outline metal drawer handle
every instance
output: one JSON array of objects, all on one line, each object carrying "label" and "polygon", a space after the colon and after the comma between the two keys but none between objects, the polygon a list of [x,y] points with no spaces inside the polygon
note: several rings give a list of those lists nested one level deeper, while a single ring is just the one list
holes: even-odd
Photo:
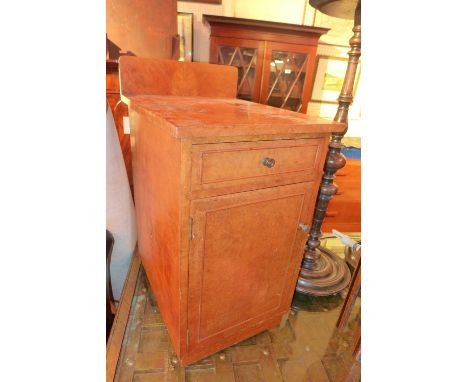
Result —
[{"label": "metal drawer handle", "polygon": [[275,164],[275,160],[273,158],[265,157],[262,161],[261,163],[265,166],[269,168],[272,168]]}]

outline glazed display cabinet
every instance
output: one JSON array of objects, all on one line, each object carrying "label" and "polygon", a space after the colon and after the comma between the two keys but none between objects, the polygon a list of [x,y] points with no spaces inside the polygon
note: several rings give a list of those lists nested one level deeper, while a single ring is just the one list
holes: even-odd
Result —
[{"label": "glazed display cabinet", "polygon": [[222,64],[236,67],[238,71],[237,98],[300,112],[306,113],[311,92],[313,72],[315,65],[317,45],[320,36],[328,31],[328,29],[292,24],[209,15],[204,15],[202,20],[210,26],[210,63]]}]

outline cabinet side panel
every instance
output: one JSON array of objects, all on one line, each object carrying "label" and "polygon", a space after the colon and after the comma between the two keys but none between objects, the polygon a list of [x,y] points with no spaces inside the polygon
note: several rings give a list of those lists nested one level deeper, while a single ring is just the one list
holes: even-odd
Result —
[{"label": "cabinet side panel", "polygon": [[179,190],[180,168],[180,142],[164,132],[160,125],[165,122],[159,119],[142,114],[130,108],[130,114],[132,149],[132,159],[134,178],[134,191],[138,233],[138,245],[141,258],[151,287],[156,299],[176,352],[180,354],[180,242],[179,238],[180,222],[180,194]]}]

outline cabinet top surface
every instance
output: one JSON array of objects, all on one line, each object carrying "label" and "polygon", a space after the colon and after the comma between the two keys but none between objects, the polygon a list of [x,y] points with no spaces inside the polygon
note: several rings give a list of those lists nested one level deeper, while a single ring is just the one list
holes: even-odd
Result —
[{"label": "cabinet top surface", "polygon": [[233,98],[215,98],[145,95],[129,96],[126,101],[129,105],[131,110],[166,122],[159,125],[166,129],[168,133],[177,138],[227,136],[314,133],[344,132],[345,124],[336,122],[321,118]]}]

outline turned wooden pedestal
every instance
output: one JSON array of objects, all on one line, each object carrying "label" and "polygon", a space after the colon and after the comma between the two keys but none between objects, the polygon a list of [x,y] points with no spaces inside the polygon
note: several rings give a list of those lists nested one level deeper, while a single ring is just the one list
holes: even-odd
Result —
[{"label": "turned wooden pedestal", "polygon": [[[361,52],[361,31],[360,0],[359,0],[355,10],[355,25],[353,29],[354,34],[350,41],[351,50],[348,54],[349,58],[347,69],[341,93],[338,99],[339,105],[334,121],[346,124],[346,131],[336,131],[332,134],[319,193],[315,208],[313,222],[296,288],[297,292],[309,295],[329,295],[338,293],[346,288],[350,280],[350,272],[344,261],[332,252],[320,248],[321,228],[329,202],[337,191],[337,187],[334,183],[335,173],[345,166],[346,160],[341,153],[342,145],[341,141],[347,130],[348,110],[353,98],[353,92],[354,82]],[[311,4],[319,3],[323,5],[329,4],[310,0]],[[340,1],[336,1],[337,7]]]}]

